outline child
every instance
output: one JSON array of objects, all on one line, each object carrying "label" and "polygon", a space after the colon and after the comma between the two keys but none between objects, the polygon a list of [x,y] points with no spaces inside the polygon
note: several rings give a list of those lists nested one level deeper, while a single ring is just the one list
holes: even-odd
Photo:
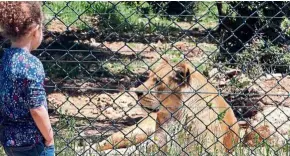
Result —
[{"label": "child", "polygon": [[54,155],[54,142],[53,133],[47,109],[46,94],[43,85],[45,75],[42,64],[39,59],[29,53],[38,48],[38,47],[42,41],[42,12],[40,3],[20,1],[16,2],[8,2],[2,1],[0,4],[0,29],[2,36],[10,39],[12,44],[10,48],[5,49],[2,60],[2,66],[0,69],[0,120],[1,129],[0,134],[0,139],[5,151],[8,156],[50,156]]}]

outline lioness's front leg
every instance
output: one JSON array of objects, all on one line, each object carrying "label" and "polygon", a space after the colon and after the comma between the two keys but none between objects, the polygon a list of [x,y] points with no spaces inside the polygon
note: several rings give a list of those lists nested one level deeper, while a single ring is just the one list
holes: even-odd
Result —
[{"label": "lioness's front leg", "polygon": [[130,126],[122,130],[115,133],[114,133],[106,139],[99,143],[98,144],[98,148],[100,151],[117,148],[126,148],[143,142],[147,140],[147,138],[155,132],[157,114],[155,113],[151,113],[146,117],[142,119],[135,125]]}]

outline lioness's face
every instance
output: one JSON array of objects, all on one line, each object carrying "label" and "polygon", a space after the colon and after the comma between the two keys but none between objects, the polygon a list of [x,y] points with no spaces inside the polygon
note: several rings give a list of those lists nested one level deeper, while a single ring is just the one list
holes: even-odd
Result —
[{"label": "lioness's face", "polygon": [[188,85],[190,77],[190,73],[192,72],[192,68],[186,63],[181,63],[175,66],[170,65],[167,61],[162,61],[154,70],[150,72],[149,77],[145,82],[135,89],[137,93],[139,99],[139,103],[144,107],[152,110],[156,110],[160,109],[160,106],[170,108],[174,107],[176,110],[180,102],[180,93],[179,93],[182,89]]}]

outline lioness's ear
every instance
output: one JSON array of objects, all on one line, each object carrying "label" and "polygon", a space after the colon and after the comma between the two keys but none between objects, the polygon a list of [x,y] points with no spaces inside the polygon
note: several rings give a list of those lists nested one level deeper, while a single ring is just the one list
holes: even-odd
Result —
[{"label": "lioness's ear", "polygon": [[181,84],[189,82],[191,73],[189,66],[186,64],[181,64],[183,65],[179,65],[177,68],[176,66],[174,78],[177,83],[181,85]]}]

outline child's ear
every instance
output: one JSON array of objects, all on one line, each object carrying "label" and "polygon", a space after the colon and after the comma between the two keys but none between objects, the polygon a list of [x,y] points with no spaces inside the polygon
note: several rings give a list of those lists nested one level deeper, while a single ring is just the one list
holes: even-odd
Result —
[{"label": "child's ear", "polygon": [[35,25],[33,24],[31,27],[30,31],[29,32],[29,36],[37,37],[35,36],[37,36],[39,32],[40,26],[39,24]]}]

